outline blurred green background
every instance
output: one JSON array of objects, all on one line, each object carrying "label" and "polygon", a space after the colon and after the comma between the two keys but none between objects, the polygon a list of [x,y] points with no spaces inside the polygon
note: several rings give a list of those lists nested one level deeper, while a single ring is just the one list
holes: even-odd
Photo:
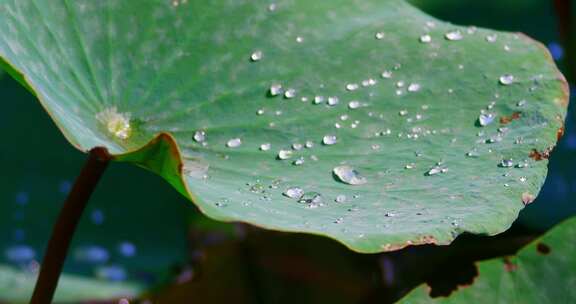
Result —
[{"label": "blurred green background", "polygon": [[[244,226],[215,223],[201,216],[192,205],[158,177],[144,170],[123,164],[114,164],[110,167],[92,199],[76,234],[66,265],[65,273],[79,275],[122,287],[119,282],[127,282],[126,289],[154,286],[154,292],[144,297],[155,303],[189,303],[193,300],[208,303],[222,303],[231,299],[238,303],[323,303],[371,303],[381,285],[395,285],[401,294],[408,287],[398,287],[402,282],[397,271],[381,273],[378,263],[397,263],[394,269],[405,269],[406,256],[411,256],[411,251],[380,257],[356,254],[329,240],[317,237],[266,232]],[[36,269],[59,209],[86,156],[68,144],[35,98],[8,76],[0,71],[0,99],[4,105],[0,114],[0,129],[2,133],[0,188],[0,303],[9,299],[6,294],[19,290],[25,294],[32,288]],[[545,44],[549,48],[560,67],[565,68],[566,55],[560,41],[557,19],[552,0],[410,0],[416,5],[435,17],[463,25],[473,25],[501,30],[523,32]],[[576,135],[573,106],[570,106],[565,135],[551,157],[549,176],[537,201],[524,210],[515,227],[525,232],[541,232],[563,219],[576,213],[576,205],[572,199],[576,191],[576,158],[572,156],[576,148]],[[24,277],[15,277],[11,271],[22,272]]]}]

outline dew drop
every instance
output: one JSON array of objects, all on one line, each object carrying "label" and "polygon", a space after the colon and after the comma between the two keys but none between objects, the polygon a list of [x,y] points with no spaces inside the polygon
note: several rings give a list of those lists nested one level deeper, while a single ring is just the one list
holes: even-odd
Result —
[{"label": "dew drop", "polygon": [[430,43],[432,41],[432,37],[430,35],[426,34],[421,36],[420,35],[419,41],[422,43]]},{"label": "dew drop", "polygon": [[449,170],[448,169],[440,167],[441,166],[436,166],[427,171],[425,175],[430,176],[436,175],[441,173],[445,173]]},{"label": "dew drop", "polygon": [[355,100],[354,101],[350,101],[348,105],[349,109],[356,109],[360,107],[361,105],[361,103],[359,101]]},{"label": "dew drop", "polygon": [[462,32],[458,30],[454,30],[456,31],[451,31],[446,33],[444,38],[450,41],[455,41],[462,40],[463,38]]},{"label": "dew drop", "polygon": [[322,140],[322,143],[325,145],[333,145],[337,143],[337,137],[334,135],[325,135]]},{"label": "dew drop", "polygon": [[294,89],[289,89],[284,92],[284,97],[288,99],[291,99],[295,97],[296,95],[296,90]]},{"label": "dew drop", "polygon": [[339,195],[337,195],[335,199],[335,202],[340,203],[344,203],[347,199],[347,197],[345,195],[341,194]]},{"label": "dew drop", "polygon": [[393,73],[391,72],[393,71],[385,70],[387,71],[383,71],[381,74],[381,77],[387,79],[391,78]]},{"label": "dew drop", "polygon": [[506,75],[502,75],[499,79],[499,83],[503,85],[510,85],[514,83],[515,77],[513,75],[509,74],[504,74]]},{"label": "dew drop", "polygon": [[205,131],[199,130],[197,132],[196,130],[193,136],[194,141],[201,143],[205,142],[206,138],[206,134]]},{"label": "dew drop", "polygon": [[416,92],[420,90],[421,89],[421,85],[417,83],[413,83],[408,86],[408,91],[411,92]]},{"label": "dew drop", "polygon": [[297,151],[302,149],[303,147],[303,145],[299,143],[293,143],[292,145],[292,149]]},{"label": "dew drop", "polygon": [[232,138],[234,139],[230,139],[226,144],[227,147],[231,148],[235,148],[239,147],[242,143],[241,139],[239,138]]},{"label": "dew drop", "polygon": [[337,177],[339,181],[351,185],[361,185],[367,183],[367,179],[361,175],[357,170],[350,166],[346,165],[341,165],[343,166],[338,166],[333,169],[333,174]]},{"label": "dew drop", "polygon": [[334,106],[338,104],[339,102],[339,98],[334,96],[330,96],[332,97],[328,97],[328,105],[330,106]]},{"label": "dew drop", "polygon": [[359,85],[355,83],[350,83],[346,85],[346,90],[350,91],[354,91],[358,89],[359,87]]},{"label": "dew drop", "polygon": [[315,96],[313,102],[315,104],[320,104],[324,102],[324,96]]},{"label": "dew drop", "polygon": [[309,149],[312,148],[313,148],[314,144],[312,141],[306,141],[305,146],[305,147]]},{"label": "dew drop", "polygon": [[295,199],[299,199],[303,196],[304,192],[302,188],[298,187],[292,187],[287,189],[281,194],[289,198]]},{"label": "dew drop", "polygon": [[263,151],[269,151],[271,148],[271,144],[269,143],[265,143],[260,145],[260,150]]},{"label": "dew drop", "polygon": [[269,89],[270,95],[275,96],[279,95],[283,93],[283,89],[282,85],[278,84],[272,84]]},{"label": "dew drop", "polygon": [[263,55],[262,51],[258,50],[256,51],[255,51],[251,54],[250,59],[254,62],[260,61],[263,57]]},{"label": "dew drop", "polygon": [[293,164],[294,165],[299,166],[304,164],[305,160],[303,157],[300,157],[294,161]]},{"label": "dew drop", "polygon": [[323,202],[323,198],[321,194],[316,192],[305,192],[298,200],[298,202],[301,203],[312,204],[316,206],[319,204],[321,204]]},{"label": "dew drop", "polygon": [[490,34],[486,36],[486,41],[490,42],[491,43],[497,42],[496,41],[497,39],[497,35],[495,34]]},{"label": "dew drop", "polygon": [[513,166],[513,164],[514,164],[512,159],[504,159],[500,162],[499,166],[504,168],[508,168]]},{"label": "dew drop", "polygon": [[481,115],[480,113],[478,120],[478,124],[483,127],[489,125],[494,122],[496,115],[492,113],[482,113]]},{"label": "dew drop", "polygon": [[385,33],[383,32],[378,32],[375,34],[375,38],[379,40],[383,39],[385,37]]},{"label": "dew drop", "polygon": [[284,160],[288,159],[292,157],[293,153],[291,150],[280,150],[278,153],[278,159],[283,160]]}]

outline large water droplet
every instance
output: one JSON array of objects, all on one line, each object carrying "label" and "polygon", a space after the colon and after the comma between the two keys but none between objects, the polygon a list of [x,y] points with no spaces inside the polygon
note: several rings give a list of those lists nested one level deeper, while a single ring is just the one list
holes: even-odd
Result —
[{"label": "large water droplet", "polygon": [[337,177],[339,181],[351,185],[361,185],[367,183],[367,179],[361,175],[357,170],[350,166],[346,165],[341,165],[343,166],[338,166],[333,169],[333,174]]}]

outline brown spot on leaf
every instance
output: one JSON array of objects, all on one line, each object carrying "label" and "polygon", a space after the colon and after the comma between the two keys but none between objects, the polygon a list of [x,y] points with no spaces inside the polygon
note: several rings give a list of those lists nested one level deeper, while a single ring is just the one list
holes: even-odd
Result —
[{"label": "brown spot on leaf", "polygon": [[527,205],[531,203],[535,200],[535,196],[528,192],[524,192],[522,195],[522,201],[524,205]]},{"label": "brown spot on leaf", "polygon": [[505,271],[509,272],[513,272],[513,271],[517,270],[518,266],[508,257],[504,257],[504,259],[503,259]]},{"label": "brown spot on leaf", "polygon": [[539,253],[543,255],[547,255],[551,252],[551,248],[547,245],[543,243],[538,243],[536,247],[536,248],[538,252]]},{"label": "brown spot on leaf", "polygon": [[531,150],[530,154],[529,152],[529,157],[536,161],[540,161],[549,158],[551,150],[551,148],[549,148],[541,152],[535,149]]},{"label": "brown spot on leaf", "polygon": [[508,124],[514,120],[516,120],[520,118],[521,116],[521,112],[515,112],[511,114],[513,115],[507,116],[502,116],[500,119],[500,123],[503,124]]},{"label": "brown spot on leaf", "polygon": [[565,131],[564,126],[561,126],[557,131],[557,140],[560,141],[560,140],[563,136]]}]

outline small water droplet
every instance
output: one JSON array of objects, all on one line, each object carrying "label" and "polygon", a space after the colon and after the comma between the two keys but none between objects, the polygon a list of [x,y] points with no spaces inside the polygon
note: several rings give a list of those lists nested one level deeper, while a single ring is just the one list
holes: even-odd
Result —
[{"label": "small water droplet", "polygon": [[322,140],[322,143],[325,145],[333,145],[337,143],[337,137],[334,135],[325,135]]},{"label": "small water droplet", "polygon": [[432,37],[428,34],[423,34],[425,35],[420,36],[419,41],[422,43],[430,43],[432,41]]},{"label": "small water droplet", "polygon": [[197,132],[196,130],[193,136],[194,141],[201,143],[205,142],[206,138],[206,134],[205,131],[201,130],[198,130]]},{"label": "small water droplet", "polygon": [[430,176],[436,175],[441,173],[445,173],[449,170],[446,168],[444,168],[437,165],[438,166],[436,166],[432,168],[428,171],[427,171],[425,175]]},{"label": "small water droplet", "polygon": [[392,71],[386,70],[387,71],[383,71],[381,74],[381,77],[387,79],[391,78],[393,74]]},{"label": "small water droplet", "polygon": [[349,109],[356,109],[360,107],[361,105],[361,103],[359,101],[355,100],[354,101],[350,101],[348,104]]},{"label": "small water droplet", "polygon": [[278,159],[283,160],[285,160],[291,158],[293,154],[293,151],[289,150],[280,150],[278,153]]},{"label": "small water droplet", "polygon": [[483,113],[479,115],[478,122],[480,126],[484,127],[494,122],[496,115],[492,113]]},{"label": "small water droplet", "polygon": [[361,185],[367,183],[367,179],[361,175],[357,170],[350,166],[346,165],[341,165],[343,166],[338,166],[333,169],[333,174],[337,177],[339,181],[351,185]]},{"label": "small water droplet", "polygon": [[241,139],[239,138],[232,138],[234,139],[230,139],[226,144],[227,147],[231,148],[235,148],[239,147],[242,143]]},{"label": "small water droplet", "polygon": [[309,149],[312,148],[313,148],[314,144],[312,141],[306,141],[305,146],[305,147]]},{"label": "small water droplet", "polygon": [[300,157],[294,161],[293,164],[294,165],[299,166],[304,164],[305,160],[303,157]]},{"label": "small water droplet", "polygon": [[251,54],[250,59],[255,62],[258,61],[260,61],[263,57],[263,52],[259,50],[255,51]]},{"label": "small water droplet", "polygon": [[512,159],[504,159],[500,162],[499,166],[505,168],[512,167],[513,165],[514,164]]},{"label": "small water droplet", "polygon": [[417,83],[413,83],[408,86],[408,91],[411,92],[416,92],[420,90],[421,89],[421,85]]},{"label": "small water droplet", "polygon": [[283,89],[282,85],[278,84],[272,84],[269,89],[270,95],[275,96],[279,95],[283,93]]},{"label": "small water droplet", "polygon": [[263,151],[269,151],[271,148],[271,144],[269,143],[265,143],[260,145],[260,150]]},{"label": "small water droplet", "polygon": [[313,205],[316,207],[323,202],[323,198],[321,194],[316,192],[305,192],[298,200],[299,203],[303,203],[311,205]]},{"label": "small water droplet", "polygon": [[297,36],[296,39],[297,44],[298,43],[302,43],[304,40],[304,38],[300,36]]},{"label": "small water droplet", "polygon": [[315,104],[320,104],[324,102],[324,96],[315,96],[313,102]]},{"label": "small water droplet", "polygon": [[340,194],[341,195],[337,195],[335,199],[335,202],[340,203],[344,203],[347,199],[346,195]]},{"label": "small water droplet", "polygon": [[525,106],[527,101],[525,100],[520,100],[517,104],[518,107],[522,107]]},{"label": "small water droplet", "polygon": [[346,90],[350,91],[354,91],[358,89],[359,87],[359,85],[355,83],[350,83],[346,85]]},{"label": "small water droplet", "polygon": [[375,38],[379,40],[383,39],[385,37],[385,33],[383,32],[378,32],[375,34]]},{"label": "small water droplet", "polygon": [[504,74],[506,75],[502,75],[499,79],[499,83],[503,85],[510,85],[514,83],[515,77],[513,75],[509,74]]},{"label": "small water droplet", "polygon": [[292,187],[287,189],[281,194],[289,198],[295,199],[299,199],[303,196],[304,192],[302,188],[298,187]]},{"label": "small water droplet", "polygon": [[294,98],[296,95],[296,90],[294,89],[289,89],[285,91],[284,96],[285,98],[290,99]]},{"label": "small water droplet", "polygon": [[292,145],[292,149],[297,151],[302,149],[303,147],[303,145],[299,143],[293,143]]},{"label": "small water droplet", "polygon": [[330,96],[332,97],[328,97],[328,105],[330,106],[334,106],[338,104],[339,102],[339,98],[335,96]]},{"label": "small water droplet", "polygon": [[462,32],[458,30],[454,30],[456,31],[451,31],[446,33],[445,36],[446,39],[450,41],[455,41],[462,40],[463,38]]},{"label": "small water droplet", "polygon": [[491,42],[489,43],[493,43],[496,42],[497,38],[497,34],[490,34],[486,36],[486,41]]}]

